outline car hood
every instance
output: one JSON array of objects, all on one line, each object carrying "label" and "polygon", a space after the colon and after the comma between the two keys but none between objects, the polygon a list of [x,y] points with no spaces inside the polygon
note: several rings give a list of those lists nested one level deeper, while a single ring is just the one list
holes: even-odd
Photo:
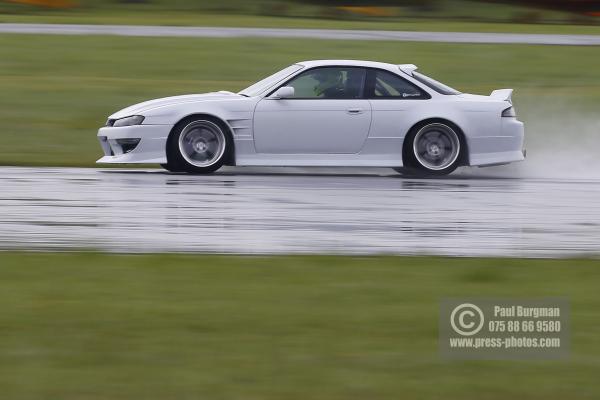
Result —
[{"label": "car hood", "polygon": [[175,96],[156,99],[133,105],[123,109],[109,116],[110,119],[118,119],[133,115],[143,115],[148,112],[155,109],[170,106],[207,101],[229,100],[237,98],[243,99],[245,97],[235,93],[223,91],[200,94],[195,94]]}]

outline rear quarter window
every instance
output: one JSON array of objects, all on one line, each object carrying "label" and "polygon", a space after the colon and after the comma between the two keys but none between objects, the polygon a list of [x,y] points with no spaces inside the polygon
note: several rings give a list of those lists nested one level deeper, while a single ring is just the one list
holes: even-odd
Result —
[{"label": "rear quarter window", "polygon": [[418,72],[414,71],[413,70],[412,77],[421,83],[425,85],[431,89],[441,94],[446,95],[458,95],[462,93],[436,80]]}]

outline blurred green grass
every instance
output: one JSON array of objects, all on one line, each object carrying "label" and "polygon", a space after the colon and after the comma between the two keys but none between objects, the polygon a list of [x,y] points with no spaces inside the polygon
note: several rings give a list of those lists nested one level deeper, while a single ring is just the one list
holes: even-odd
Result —
[{"label": "blurred green grass", "polygon": [[426,31],[486,32],[548,34],[600,34],[600,25],[554,24],[534,24],[469,20],[411,18],[399,20],[354,20],[301,17],[264,16],[235,14],[200,13],[164,10],[159,12],[113,11],[97,10],[92,13],[72,12],[54,12],[42,14],[0,14],[0,23],[31,23],[129,25],[205,26],[285,28],[332,29],[381,30]]},{"label": "blurred green grass", "polygon": [[0,165],[92,166],[101,153],[96,137],[97,128],[103,125],[108,115],[121,108],[148,99],[172,95],[220,90],[238,90],[287,65],[304,59],[335,58],[368,59],[396,63],[416,63],[427,73],[463,91],[485,94],[496,88],[511,87],[517,89],[514,95],[520,118],[527,122],[566,114],[565,105],[579,113],[594,115],[600,102],[600,54],[596,47],[450,44],[430,43],[265,39],[140,38],[134,37],[7,35],[0,35],[0,118],[3,124],[0,151]]},{"label": "blurred green grass", "polygon": [[[600,395],[597,372],[600,367],[600,346],[597,339],[600,267],[598,260],[546,260],[374,257],[253,257],[174,255],[114,255],[95,253],[5,253],[0,253],[0,390],[3,398],[14,400],[53,399],[240,399],[462,399],[597,399]],[[446,361],[439,359],[437,339],[438,303],[445,296],[510,296],[517,297],[562,296],[569,298],[572,310],[572,356],[564,361]]]},{"label": "blurred green grass", "polygon": [[534,7],[517,3],[508,4],[467,0],[430,0],[426,2],[415,0],[388,2],[388,7],[383,8],[389,16],[371,16],[345,11],[339,8],[345,2],[314,2],[291,0],[222,0],[217,2],[189,0],[116,1],[79,0],[76,7],[68,9],[54,9],[0,1],[0,22],[95,24],[123,24],[205,26],[352,29],[374,29],[397,30],[498,32],[561,33],[579,33],[600,34],[599,19],[540,6]]}]

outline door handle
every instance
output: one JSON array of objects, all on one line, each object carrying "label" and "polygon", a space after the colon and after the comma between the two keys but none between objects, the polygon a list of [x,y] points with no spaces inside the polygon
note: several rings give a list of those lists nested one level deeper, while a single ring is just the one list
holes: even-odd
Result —
[{"label": "door handle", "polygon": [[347,110],[347,113],[352,115],[361,114],[365,111],[364,110],[357,108],[352,108]]}]

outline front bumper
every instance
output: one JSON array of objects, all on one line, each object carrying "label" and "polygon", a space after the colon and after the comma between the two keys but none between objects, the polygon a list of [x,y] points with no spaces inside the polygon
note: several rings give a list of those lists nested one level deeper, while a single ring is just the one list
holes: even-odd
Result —
[{"label": "front bumper", "polygon": [[[101,146],[104,152],[104,156],[97,161],[97,163],[156,163],[163,164],[167,162],[166,153],[166,142],[172,127],[169,125],[142,125],[144,124],[122,127],[104,127],[98,130],[98,137]],[[136,147],[128,153],[124,153],[115,141],[118,139],[126,139],[129,138],[139,138],[140,140]]]}]

